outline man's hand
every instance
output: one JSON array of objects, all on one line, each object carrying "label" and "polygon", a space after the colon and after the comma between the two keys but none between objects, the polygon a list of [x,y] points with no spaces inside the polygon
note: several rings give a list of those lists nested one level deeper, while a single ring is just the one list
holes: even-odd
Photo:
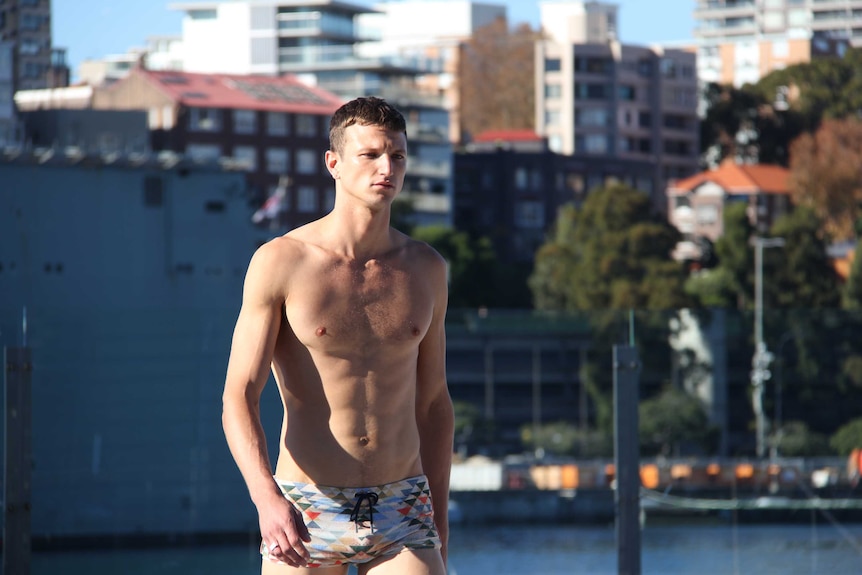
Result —
[{"label": "man's hand", "polygon": [[273,561],[282,562],[294,567],[302,567],[306,565],[310,556],[303,542],[310,542],[311,538],[305,525],[300,511],[285,498],[279,497],[258,508],[261,536],[268,553],[268,558]]}]

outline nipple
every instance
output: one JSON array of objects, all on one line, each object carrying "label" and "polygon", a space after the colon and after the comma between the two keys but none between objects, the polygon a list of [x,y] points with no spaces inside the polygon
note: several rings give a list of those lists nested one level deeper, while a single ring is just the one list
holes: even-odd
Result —
[{"label": "nipple", "polygon": [[419,336],[421,332],[419,328],[415,326],[413,326],[412,329],[412,335],[415,336]]},{"label": "nipple", "polygon": [[326,335],[327,331],[325,326],[320,326],[322,327],[318,327],[316,331],[316,335],[320,337]]}]

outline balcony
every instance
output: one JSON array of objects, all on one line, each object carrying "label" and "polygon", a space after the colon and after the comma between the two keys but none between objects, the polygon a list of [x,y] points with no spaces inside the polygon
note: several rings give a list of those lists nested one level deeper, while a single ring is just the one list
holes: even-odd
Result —
[{"label": "balcony", "polygon": [[352,19],[318,11],[312,12],[282,12],[277,15],[278,27],[280,36],[311,37],[320,37],[335,38],[352,41],[358,41],[363,40],[357,34]]},{"label": "balcony", "polygon": [[387,55],[376,56],[364,55],[357,51],[357,47],[351,43],[346,45],[330,45],[295,47],[282,48],[278,49],[279,64],[284,71],[299,72],[310,72],[324,70],[360,69],[364,70],[387,69],[399,69],[408,74],[437,73],[442,72],[442,65],[439,59],[424,58],[415,56]]},{"label": "balcony", "polygon": [[712,18],[721,18],[744,17],[749,16],[754,17],[756,10],[755,2],[751,0],[736,2],[707,2],[706,5],[702,4],[694,11],[693,16],[694,20],[704,20]]}]

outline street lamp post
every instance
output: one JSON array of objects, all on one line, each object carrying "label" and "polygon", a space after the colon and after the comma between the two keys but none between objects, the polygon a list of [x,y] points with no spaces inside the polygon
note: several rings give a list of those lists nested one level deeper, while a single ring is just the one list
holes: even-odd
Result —
[{"label": "street lamp post", "polygon": [[756,451],[757,457],[762,458],[766,451],[766,419],[763,407],[763,399],[764,383],[772,376],[768,368],[773,358],[773,354],[769,352],[765,343],[763,333],[763,250],[766,248],[783,246],[785,242],[783,238],[769,238],[755,237],[754,241],[755,247],[755,313],[754,330],[755,350],[752,360],[752,370],[751,374],[752,388],[752,401],[756,419]]}]

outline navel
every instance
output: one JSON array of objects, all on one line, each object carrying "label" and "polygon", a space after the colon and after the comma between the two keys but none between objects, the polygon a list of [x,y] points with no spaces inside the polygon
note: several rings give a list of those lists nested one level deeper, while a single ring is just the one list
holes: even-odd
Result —
[{"label": "navel", "polygon": [[360,436],[358,440],[360,445],[363,446],[367,446],[369,442],[369,438],[366,436]]},{"label": "navel", "polygon": [[325,326],[319,326],[316,331],[316,335],[319,337],[326,335],[327,331]]}]

